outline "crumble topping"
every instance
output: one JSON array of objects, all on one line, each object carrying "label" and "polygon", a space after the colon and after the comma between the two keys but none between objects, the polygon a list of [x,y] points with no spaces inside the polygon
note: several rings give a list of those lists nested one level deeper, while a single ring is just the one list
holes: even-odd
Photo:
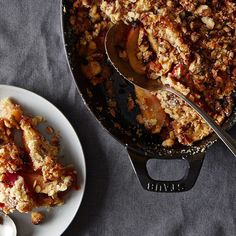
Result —
[{"label": "crumble topping", "polygon": [[[108,67],[103,65],[106,57],[104,51],[92,43],[98,41],[103,43],[105,33],[112,23],[116,24],[122,21],[127,24],[133,29],[138,29],[138,39],[136,57],[145,70],[145,74],[148,79],[160,80],[163,84],[168,85],[181,92],[204,110],[220,125],[232,113],[233,104],[232,94],[236,86],[236,61],[235,56],[236,46],[235,21],[236,7],[234,0],[214,0],[210,1],[204,0],[174,0],[162,1],[152,0],[148,1],[134,0],[113,0],[84,1],[76,0],[71,15],[71,23],[79,39],[78,47],[79,55],[86,60],[86,65],[81,66],[85,76],[95,85],[104,81],[109,78],[109,73],[104,76],[103,70]],[[155,102],[150,103],[144,92],[140,93],[136,90],[137,103],[140,108],[140,114],[136,120],[152,133],[158,133],[164,137],[163,146],[170,146],[175,144],[177,140],[169,138],[172,131],[180,144],[190,145],[194,142],[202,139],[212,132],[206,123],[185,103],[175,96],[163,91],[159,91],[155,93],[163,111],[166,113],[165,118],[168,122],[168,136],[162,134],[165,125],[161,125],[157,114],[152,109]],[[122,59],[132,64],[129,54],[129,50],[121,42],[119,54]]]},{"label": "crumble topping", "polygon": [[43,213],[39,212],[32,212],[31,214],[31,218],[32,224],[36,225],[40,224],[44,221],[45,217],[45,215]]},{"label": "crumble topping", "polygon": [[28,190],[26,189],[25,182],[23,178],[23,177],[15,175],[9,175],[5,174],[7,175],[2,175],[0,179],[1,180],[0,185],[0,202],[2,206],[1,207],[4,213],[9,213],[15,211],[13,210],[17,210],[22,213],[25,212],[31,211],[36,205],[35,201],[31,197],[29,194]]},{"label": "crumble topping", "polygon": [[[62,193],[71,189],[76,180],[76,171],[70,166],[64,166],[58,162],[59,152],[59,135],[50,128],[50,141],[45,138],[37,129],[37,125],[43,120],[42,117],[30,117],[25,114],[21,106],[15,103],[10,98],[0,100],[0,188],[0,208],[7,214],[17,210],[23,213],[32,211],[34,208],[42,206],[49,207],[63,204],[63,197]],[[36,214],[31,220],[35,222],[40,222],[39,218]],[[15,132],[19,132],[19,137],[14,136]],[[36,217],[38,220],[32,220]]]}]

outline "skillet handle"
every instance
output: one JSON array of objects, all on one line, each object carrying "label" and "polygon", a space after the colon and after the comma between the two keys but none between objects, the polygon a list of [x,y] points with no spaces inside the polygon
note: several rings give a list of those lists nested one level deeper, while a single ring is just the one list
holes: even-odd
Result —
[{"label": "skillet handle", "polygon": [[[182,192],[190,190],[194,185],[198,177],[204,159],[205,153],[206,152],[199,153],[194,155],[190,155],[178,158],[179,159],[184,159],[188,161],[189,165],[189,166],[183,178],[179,180],[175,181],[160,181],[152,179],[148,173],[146,165],[148,160],[153,158],[141,155],[127,147],[127,148],[133,168],[142,186],[145,190],[156,192]],[[168,158],[161,158],[166,160]],[[169,159],[170,161],[174,159]]]}]

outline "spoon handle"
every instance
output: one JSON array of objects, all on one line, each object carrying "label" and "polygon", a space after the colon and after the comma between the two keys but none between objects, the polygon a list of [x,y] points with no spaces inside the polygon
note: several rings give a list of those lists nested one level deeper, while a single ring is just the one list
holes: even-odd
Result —
[{"label": "spoon handle", "polygon": [[175,90],[170,87],[163,87],[163,89],[172,93],[179,97],[183,100],[197,112],[205,121],[212,129],[223,142],[234,155],[236,158],[236,141],[224,130],[218,125],[215,122],[209,115],[195,104],[185,96],[181,93]]}]

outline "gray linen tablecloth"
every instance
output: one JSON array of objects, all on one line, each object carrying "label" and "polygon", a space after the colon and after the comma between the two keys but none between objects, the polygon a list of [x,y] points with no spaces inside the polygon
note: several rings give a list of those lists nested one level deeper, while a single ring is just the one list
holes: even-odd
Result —
[{"label": "gray linen tablecloth", "polygon": [[[236,234],[236,203],[235,199],[236,193],[236,160],[220,141],[211,148],[207,154],[199,177],[193,189],[184,193],[174,193],[168,194],[147,192],[143,190],[132,169],[126,150],[106,132],[102,128],[88,111],[77,92],[68,67],[62,41],[60,21],[60,0],[0,0],[0,80],[2,84],[8,84],[22,87],[37,93],[50,101],[60,109],[73,125],[82,143],[87,164],[87,187],[82,204],[74,220],[62,236],[83,235],[144,235],[148,236],[155,235],[171,236],[176,235],[216,235],[220,236],[225,235],[231,236]],[[235,128],[230,133],[234,134]]]}]

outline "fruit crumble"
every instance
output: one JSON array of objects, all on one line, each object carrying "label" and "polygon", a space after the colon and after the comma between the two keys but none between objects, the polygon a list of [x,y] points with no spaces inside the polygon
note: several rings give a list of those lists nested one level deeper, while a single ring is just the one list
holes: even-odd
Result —
[{"label": "fruit crumble", "polygon": [[[94,0],[76,0],[71,11],[70,21],[78,38],[77,50],[79,55],[86,63],[79,64],[83,73],[94,85],[102,83],[110,77],[111,69],[106,62],[107,58],[104,49],[104,38],[107,31],[112,24],[118,24],[122,21],[131,27],[125,38],[125,42],[120,45],[119,55],[123,60],[127,61],[136,73],[145,74],[148,79],[161,81],[164,85],[168,85],[181,92],[207,112],[218,124],[222,124],[225,119],[232,113],[233,103],[232,95],[236,86],[236,62],[235,58],[236,44],[236,17],[236,5],[234,0],[169,0],[165,1],[153,0]],[[140,113],[137,117],[137,121],[153,134],[159,134],[163,139],[163,146],[170,147],[177,143],[191,145],[196,141],[201,140],[212,132],[209,126],[184,102],[174,95],[164,91],[152,93],[136,88],[136,101],[140,108]]]},{"label": "fruit crumble", "polygon": [[37,127],[38,123],[43,119],[39,117],[32,117],[25,114],[22,107],[14,102],[10,98],[0,100],[0,207],[4,213],[8,214],[17,210],[22,213],[30,212],[37,207],[50,207],[63,204],[63,197],[64,193],[70,190],[76,183],[76,171],[70,166],[64,166],[59,163],[59,153],[60,149],[59,142],[59,135],[54,132],[51,135],[50,141],[41,134]]}]

